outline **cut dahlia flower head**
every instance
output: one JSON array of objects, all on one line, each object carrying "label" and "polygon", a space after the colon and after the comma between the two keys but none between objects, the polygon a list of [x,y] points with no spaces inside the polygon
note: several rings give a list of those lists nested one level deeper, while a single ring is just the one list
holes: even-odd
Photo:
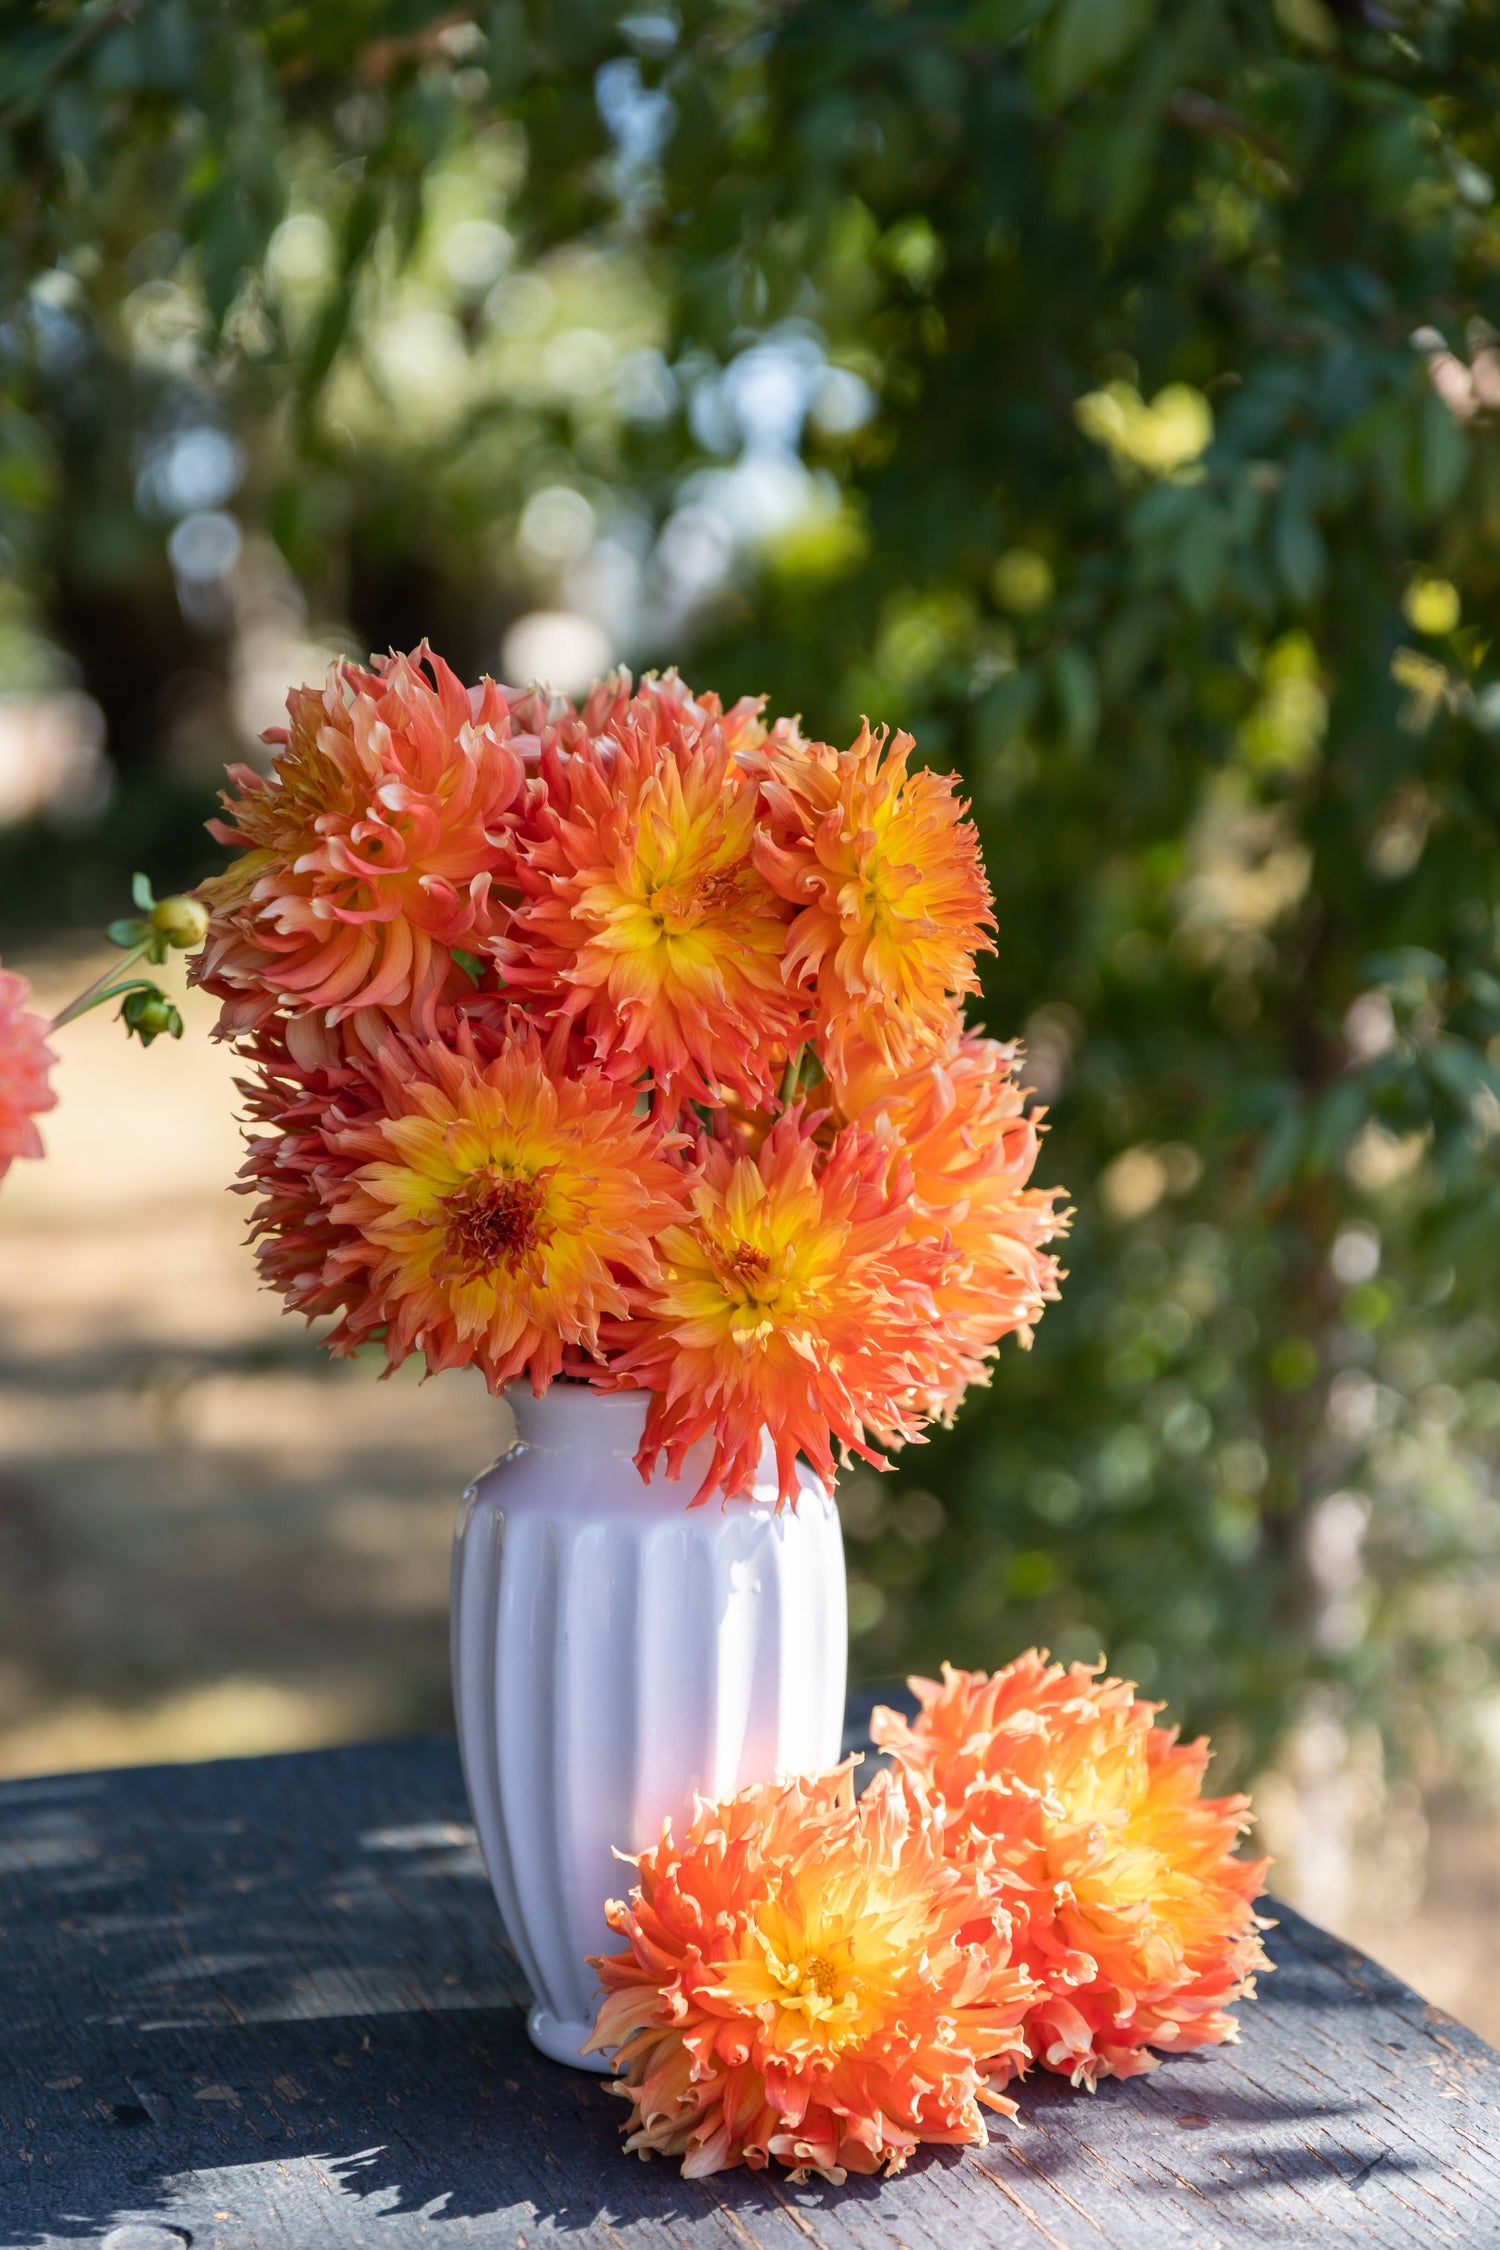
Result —
[{"label": "cut dahlia flower head", "polygon": [[666,1823],[659,1844],[639,1856],[637,1888],[605,1911],[625,1950],[591,1960],[604,1994],[590,2046],[615,2058],[614,2090],[631,2103],[626,2148],[679,2157],[687,2177],[777,2161],[841,2184],[848,2172],[899,2171],[921,2142],[984,2144],[986,2110],[1014,2116],[1016,2105],[997,2089],[1026,2061],[1022,2024],[1035,1991],[1027,1970],[1013,1963],[1002,1887],[980,1866],[946,1860],[937,1833],[886,1775],[855,1798],[851,1760],[831,1773],[750,1787],[720,1804],[700,1802],[680,1841]]},{"label": "cut dahlia flower head", "polygon": [[1026,2019],[1027,2052],[1040,2064],[1091,2088],[1100,2079],[1154,2070],[1161,2056],[1238,2039],[1230,2005],[1253,1992],[1256,1973],[1268,1968],[1254,1908],[1268,1862],[1235,1858],[1234,1845],[1251,1823],[1247,1796],[1202,1797],[1209,1745],[1178,1742],[1177,1730],[1153,1723],[1161,1706],[1139,1698],[1132,1683],[1102,1675],[1104,1664],[1062,1666],[1034,1648],[992,1675],[943,1667],[941,1681],[911,1680],[921,1708],[914,1722],[877,1707],[870,1728],[876,1747],[891,1754],[914,1818],[931,1822],[954,1863],[983,1870],[1001,1884],[1013,1922],[1014,1957],[1036,1982]]},{"label": "cut dahlia flower head", "polygon": [[409,654],[333,664],[322,686],[293,688],[267,772],[235,766],[214,833],[239,855],[198,893],[210,920],[191,975],[221,1002],[219,1033],[239,1048],[253,1129],[243,1176],[264,1280],[307,1316],[334,1314],[333,1351],[379,1339],[390,1368],[415,1353],[433,1370],[477,1364],[492,1387],[567,1377],[651,1393],[641,1464],[694,1477],[694,1500],[748,1491],[770,1433],[781,1500],[795,1500],[799,1452],[830,1485],[839,1458],[875,1461],[949,1415],[1009,1334],[1024,1346],[1062,1278],[1052,1245],[1068,1223],[1059,1190],[1032,1187],[1044,1116],[1026,1097],[1020,1054],[962,1021],[994,918],[974,830],[952,780],[911,766],[912,741],[865,727],[848,751],[814,741],[749,697],[727,708],[678,678],[611,676],[580,703],[487,681],[468,687],[424,643]]},{"label": "cut dahlia flower head", "polygon": [[923,1709],[914,1724],[877,1710],[871,1734],[896,1760],[856,1802],[848,1762],[831,1773],[749,1788],[718,1805],[700,1801],[680,1840],[665,1823],[660,1843],[637,1858],[638,1885],[606,1912],[625,1949],[592,1960],[603,1993],[591,2045],[615,2059],[614,2091],[630,2102],[626,2148],[679,2157],[687,2175],[776,2161],[838,2181],[849,2171],[898,2170],[919,2142],[984,2141],[983,2110],[1016,2113],[999,2089],[1038,2064],[1084,2086],[1154,2068],[1161,2056],[1237,2037],[1230,2004],[1251,1994],[1264,1959],[1254,1907],[1266,1862],[1234,1859],[1231,1846],[1249,1823],[1248,1799],[1199,1796],[1208,1745],[1181,1746],[1129,1684],[1031,1650],[992,1676],[943,1668],[942,1682],[913,1681]]}]

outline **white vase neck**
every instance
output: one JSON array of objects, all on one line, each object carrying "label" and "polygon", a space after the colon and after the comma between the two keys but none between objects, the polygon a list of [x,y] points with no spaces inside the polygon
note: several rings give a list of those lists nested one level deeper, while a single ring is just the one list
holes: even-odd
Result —
[{"label": "white vase neck", "polygon": [[643,1390],[601,1392],[581,1383],[555,1382],[541,1398],[536,1397],[528,1384],[511,1385],[503,1395],[514,1416],[519,1437],[526,1444],[548,1450],[581,1444],[634,1454],[642,1438],[651,1393]]}]

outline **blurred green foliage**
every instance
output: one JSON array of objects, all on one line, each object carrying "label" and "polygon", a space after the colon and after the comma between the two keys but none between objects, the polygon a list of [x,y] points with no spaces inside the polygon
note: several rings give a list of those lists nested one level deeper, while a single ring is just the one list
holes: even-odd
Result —
[{"label": "blurred green foliage", "polygon": [[1078,1203],[1065,1298],[953,1431],[847,1491],[858,1668],[997,1659],[1028,1640],[1111,1659],[1248,1755],[1319,1695],[1421,1756],[1491,1695],[1500,1607],[1496,1254],[1500,1244],[1500,666],[1489,637],[1500,564],[1499,14],[1463,0],[822,0],[448,6],[94,3],[4,11],[0,659],[13,694],[73,680],[103,705],[119,779],[112,809],[68,835],[40,822],[1,839],[8,919],[58,903],[104,918],[114,871],[148,855],[164,884],[192,873],[211,768],[247,729],[259,675],[321,646],[432,640],[474,674],[524,613],[579,615],[635,663],[672,661],[728,695],[761,688],[820,733],[848,738],[863,712],[912,727],[927,760],[962,769],[981,824],[1000,917],[984,1012],[995,1032],[1023,1031],[1054,1120],[1043,1167]]}]

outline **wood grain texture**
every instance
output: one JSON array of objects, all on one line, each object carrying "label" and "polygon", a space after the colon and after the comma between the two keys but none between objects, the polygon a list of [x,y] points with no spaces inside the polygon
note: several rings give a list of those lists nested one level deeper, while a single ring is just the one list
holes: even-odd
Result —
[{"label": "wood grain texture", "polygon": [[1243,2014],[1243,2043],[1086,2098],[1049,2079],[1023,2091],[1024,2130],[1001,2128],[987,2150],[924,2154],[902,2178],[835,2189],[736,2172],[699,2184],[619,2154],[620,2104],[599,2083],[534,2055],[523,2033],[520,1984],[473,1847],[456,1757],[449,1742],[421,1742],[276,1758],[17,1782],[0,1786],[0,2250],[53,2250],[123,2229],[119,2250],[308,2250],[482,2245],[495,2250],[949,2250],[968,2243],[1031,2250],[1207,2250],[1249,2244],[1500,2245],[1500,2056],[1365,1959],[1287,1911],[1269,1943],[1278,1968]]}]

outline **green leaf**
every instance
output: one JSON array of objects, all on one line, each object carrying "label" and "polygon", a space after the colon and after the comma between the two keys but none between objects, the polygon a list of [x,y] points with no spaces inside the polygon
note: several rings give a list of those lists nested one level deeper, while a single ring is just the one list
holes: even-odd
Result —
[{"label": "green leaf", "polygon": [[1312,1116],[1307,1145],[1307,1161],[1314,1172],[1324,1173],[1340,1158],[1364,1120],[1368,1106],[1365,1087],[1358,1077],[1348,1077],[1337,1082],[1318,1102]]},{"label": "green leaf", "polygon": [[1417,945],[1402,945],[1367,957],[1361,965],[1361,974],[1367,983],[1373,985],[1395,985],[1407,983],[1431,984],[1444,981],[1448,975],[1448,963],[1435,952]]},{"label": "green leaf", "polygon": [[144,913],[149,913],[155,903],[150,878],[143,873],[137,872],[131,878],[131,893],[134,905]]},{"label": "green leaf", "polygon": [[1051,659],[1051,676],[1062,722],[1065,746],[1074,753],[1084,752],[1091,747],[1098,729],[1101,705],[1097,676],[1091,657],[1079,643],[1073,642],[1058,650]]},{"label": "green leaf", "polygon": [[1493,1075],[1482,1052],[1456,1036],[1445,1034],[1432,1041],[1422,1052],[1422,1059],[1429,1074],[1460,1106],[1466,1108],[1482,1087],[1493,1087]]},{"label": "green leaf", "polygon": [[104,933],[109,942],[123,949],[131,949],[143,943],[151,933],[149,924],[135,919],[120,919],[110,923]]},{"label": "green leaf", "polygon": [[1042,675],[1033,668],[1023,667],[1003,677],[988,689],[978,704],[976,730],[981,750],[992,753],[999,750],[1022,731],[1033,715],[1039,702],[1042,685]]},{"label": "green leaf", "polygon": [[1423,402],[1418,447],[1420,492],[1427,509],[1435,514],[1447,506],[1456,496],[1463,483],[1471,457],[1468,437],[1440,397],[1431,392]]},{"label": "green leaf", "polygon": [[1144,36],[1157,14],[1156,0],[1063,0],[1044,36],[1039,61],[1041,86],[1048,101],[1059,106],[1120,61]]},{"label": "green leaf", "polygon": [[1302,1158],[1306,1141],[1306,1119],[1300,1103],[1288,1099],[1265,1137],[1252,1191],[1256,1201],[1265,1201],[1288,1183]]},{"label": "green leaf", "polygon": [[1042,20],[1054,8],[1055,0],[976,0],[976,4],[970,7],[958,27],[955,36],[961,42],[1007,43]]},{"label": "green leaf", "polygon": [[1229,526],[1220,508],[1206,500],[1197,507],[1176,549],[1176,575],[1179,588],[1191,608],[1204,616],[1213,610],[1219,599],[1229,552]]},{"label": "green leaf", "polygon": [[1319,51],[1328,52],[1338,48],[1338,28],[1336,20],[1321,0],[1273,0],[1273,12],[1279,22],[1296,40]]},{"label": "green leaf", "polygon": [[1273,549],[1278,572],[1288,593],[1299,606],[1311,606],[1326,583],[1328,569],[1327,550],[1321,532],[1311,516],[1284,502],[1277,512],[1273,533]]},{"label": "green leaf", "polygon": [[339,244],[339,283],[323,306],[302,364],[300,383],[304,399],[312,398],[327,376],[347,336],[355,309],[353,278],[370,252],[382,215],[382,199],[373,185],[366,183],[350,203],[344,215]]}]

